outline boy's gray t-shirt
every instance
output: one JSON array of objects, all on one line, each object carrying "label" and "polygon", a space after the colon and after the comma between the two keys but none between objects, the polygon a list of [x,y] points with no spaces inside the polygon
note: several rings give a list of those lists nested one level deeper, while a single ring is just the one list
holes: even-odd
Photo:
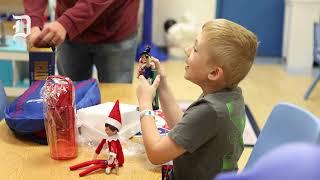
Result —
[{"label": "boy's gray t-shirt", "polygon": [[245,124],[245,107],[241,89],[238,87],[233,89],[225,89],[221,91],[203,96],[190,105],[184,114],[182,119],[167,135],[184,148],[186,152],[173,160],[174,168],[174,179],[177,180],[199,179],[203,180],[207,179],[211,179],[220,172],[228,170],[237,170],[237,162],[244,148],[242,136]]}]

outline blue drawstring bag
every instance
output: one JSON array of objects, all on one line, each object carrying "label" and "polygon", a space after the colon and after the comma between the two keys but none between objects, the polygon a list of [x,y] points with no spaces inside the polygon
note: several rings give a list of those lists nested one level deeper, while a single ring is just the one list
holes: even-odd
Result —
[{"label": "blue drawstring bag", "polygon": [[[12,131],[19,137],[24,137],[32,140],[38,143],[43,144],[47,144],[44,123],[43,105],[43,101],[40,95],[41,89],[45,83],[45,81],[35,81],[25,92],[6,107],[5,112],[5,119],[7,124]],[[77,110],[83,108],[99,104],[101,103],[101,97],[99,87],[97,81],[94,79],[87,80],[74,82],[75,94],[75,105]]]}]

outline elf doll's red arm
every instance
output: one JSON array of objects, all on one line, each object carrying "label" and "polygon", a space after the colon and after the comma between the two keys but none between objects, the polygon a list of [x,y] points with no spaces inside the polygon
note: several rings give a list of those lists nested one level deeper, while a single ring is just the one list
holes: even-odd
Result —
[{"label": "elf doll's red arm", "polygon": [[95,153],[93,157],[93,159],[96,159],[98,155],[98,153],[99,155],[103,147],[106,142],[106,139],[102,139],[100,143],[97,148],[96,147]]}]

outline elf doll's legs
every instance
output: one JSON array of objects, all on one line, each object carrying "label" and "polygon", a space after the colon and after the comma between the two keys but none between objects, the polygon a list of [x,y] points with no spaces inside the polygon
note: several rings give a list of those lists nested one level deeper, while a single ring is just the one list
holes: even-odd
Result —
[{"label": "elf doll's legs", "polygon": [[105,162],[105,160],[90,160],[92,161],[88,161],[72,166],[68,168],[71,170],[76,170],[80,168],[81,168],[94,164],[104,164]]},{"label": "elf doll's legs", "polygon": [[94,165],[88,168],[84,171],[79,174],[80,177],[87,175],[87,174],[92,172],[96,170],[102,168],[100,169],[104,169],[108,166],[105,160],[90,160],[92,161],[87,161],[70,167],[69,166],[70,170],[77,170],[77,169],[92,165]]},{"label": "elf doll's legs", "polygon": [[88,168],[84,171],[79,174],[80,177],[84,176],[96,170],[101,169],[105,169],[107,165],[105,164],[98,164],[94,165]]}]

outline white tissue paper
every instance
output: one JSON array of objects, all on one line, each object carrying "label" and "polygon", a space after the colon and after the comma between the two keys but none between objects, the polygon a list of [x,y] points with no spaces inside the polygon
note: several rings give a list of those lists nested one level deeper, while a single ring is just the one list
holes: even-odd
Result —
[{"label": "white tissue paper", "polygon": [[[99,141],[106,136],[105,131],[105,121],[114,105],[113,101],[106,103],[81,109],[77,111],[77,118],[80,124],[80,131],[81,135],[87,135]],[[133,105],[125,104],[120,103],[120,109],[122,121],[122,127],[119,132],[121,139],[128,139],[132,137],[137,133],[140,132],[140,126],[139,113],[137,110],[137,106]]]},{"label": "white tissue paper", "polygon": [[[79,133],[79,140],[81,144],[85,144],[94,149],[103,138],[107,138],[105,131],[105,121],[113,107],[115,103],[111,102],[106,103],[81,109],[77,111],[77,122]],[[143,146],[139,144],[131,142],[129,139],[139,132],[141,131],[139,112],[137,110],[137,106],[133,105],[119,103],[122,121],[122,127],[119,132],[120,140],[122,144],[123,148],[125,154],[133,154],[144,151]]]}]

